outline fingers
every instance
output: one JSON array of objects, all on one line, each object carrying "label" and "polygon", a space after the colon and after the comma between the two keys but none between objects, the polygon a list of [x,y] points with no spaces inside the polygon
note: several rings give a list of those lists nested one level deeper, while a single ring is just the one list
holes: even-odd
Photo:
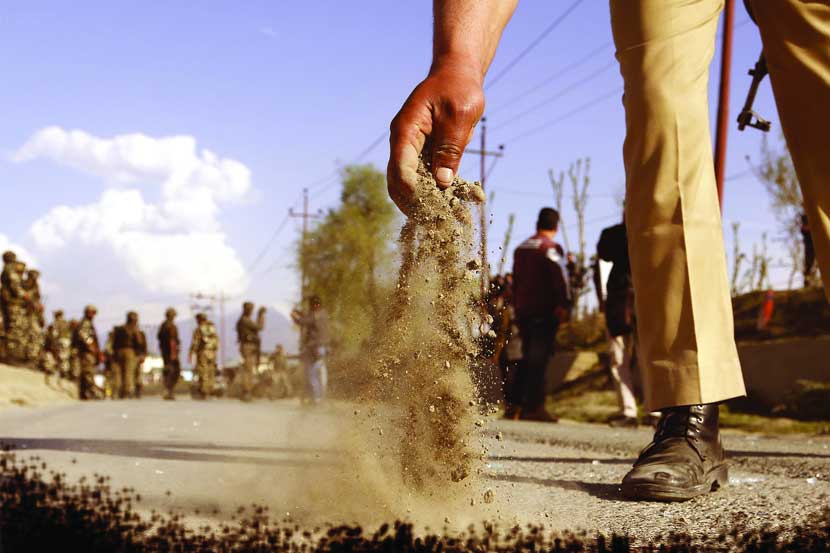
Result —
[{"label": "fingers", "polygon": [[443,188],[450,186],[457,173],[464,150],[472,137],[474,127],[481,115],[481,111],[477,98],[463,100],[460,104],[452,99],[448,99],[435,106],[433,129],[430,139],[432,146],[431,158],[433,174],[439,186]]},{"label": "fingers", "polygon": [[417,180],[417,171],[420,157],[426,138],[431,126],[431,115],[426,103],[417,101],[414,94],[407,101],[390,126],[390,156],[387,168],[387,183],[390,196],[401,211],[406,215],[412,202]]}]

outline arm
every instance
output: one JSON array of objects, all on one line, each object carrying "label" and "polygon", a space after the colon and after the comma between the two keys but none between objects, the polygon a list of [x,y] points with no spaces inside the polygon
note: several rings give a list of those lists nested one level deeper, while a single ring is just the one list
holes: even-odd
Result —
[{"label": "arm", "polygon": [[502,32],[513,13],[518,0],[434,0],[434,31],[432,64],[427,78],[415,88],[391,124],[390,155],[387,171],[387,178],[390,196],[403,211],[407,210],[414,188],[419,155],[423,152],[439,185],[444,188],[450,185],[458,169],[463,151],[472,137],[474,127],[482,115],[484,108],[483,80],[497,49]]}]

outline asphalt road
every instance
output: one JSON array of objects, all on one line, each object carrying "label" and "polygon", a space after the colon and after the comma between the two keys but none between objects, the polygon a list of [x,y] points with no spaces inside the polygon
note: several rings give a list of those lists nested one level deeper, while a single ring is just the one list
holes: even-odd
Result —
[{"label": "asphalt road", "polygon": [[[769,527],[787,532],[796,530],[816,512],[830,504],[830,437],[768,437],[730,433],[724,439],[732,457],[731,485],[724,490],[684,504],[633,503],[622,499],[617,485],[651,435],[647,430],[613,430],[605,427],[564,422],[556,425],[492,420],[481,432],[489,452],[479,474],[451,494],[414,495],[389,469],[383,455],[383,440],[393,438],[372,428],[365,434],[351,432],[359,416],[352,405],[336,404],[307,409],[292,401],[243,403],[229,400],[198,402],[182,399],[172,403],[151,398],[138,401],[80,403],[47,408],[13,408],[0,411],[0,441],[43,458],[53,468],[66,472],[70,479],[99,474],[111,476],[114,487],[133,487],[142,495],[141,510],[180,513],[195,524],[230,519],[239,506],[257,503],[303,524],[338,523],[378,524],[403,517],[429,529],[456,528],[487,520],[505,524],[535,522],[557,529],[628,533],[643,541],[674,531],[711,536],[723,531]],[[486,492],[492,491],[492,503],[484,501]]]}]

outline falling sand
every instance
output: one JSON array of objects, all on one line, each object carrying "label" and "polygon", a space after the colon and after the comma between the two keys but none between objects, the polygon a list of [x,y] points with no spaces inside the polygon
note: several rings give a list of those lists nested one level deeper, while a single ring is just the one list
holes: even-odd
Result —
[{"label": "falling sand", "polygon": [[[479,355],[473,331],[480,326],[481,310],[477,298],[478,280],[470,202],[482,202],[485,196],[479,185],[457,178],[450,187],[441,191],[424,163],[420,165],[414,199],[398,239],[401,257],[396,287],[391,295],[384,318],[364,355],[373,381],[356,396],[358,407],[351,418],[337,422],[338,444],[348,460],[341,475],[319,499],[325,505],[325,495],[337,495],[337,508],[364,521],[376,517],[400,517],[431,525],[445,522],[445,515],[452,515],[454,520],[482,521],[478,506],[493,499],[480,479],[486,453],[481,432],[483,408],[470,372]],[[470,516],[459,516],[465,510]]]}]

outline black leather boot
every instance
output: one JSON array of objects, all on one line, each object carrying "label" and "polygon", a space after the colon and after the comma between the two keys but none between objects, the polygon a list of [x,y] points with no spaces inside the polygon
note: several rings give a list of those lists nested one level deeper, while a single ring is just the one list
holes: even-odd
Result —
[{"label": "black leather boot", "polygon": [[633,468],[625,477],[622,484],[623,494],[630,499],[656,501],[685,501],[720,488],[728,483],[728,471],[718,429],[719,409],[718,404],[708,404],[671,408],[663,410],[653,441],[641,454]]}]

